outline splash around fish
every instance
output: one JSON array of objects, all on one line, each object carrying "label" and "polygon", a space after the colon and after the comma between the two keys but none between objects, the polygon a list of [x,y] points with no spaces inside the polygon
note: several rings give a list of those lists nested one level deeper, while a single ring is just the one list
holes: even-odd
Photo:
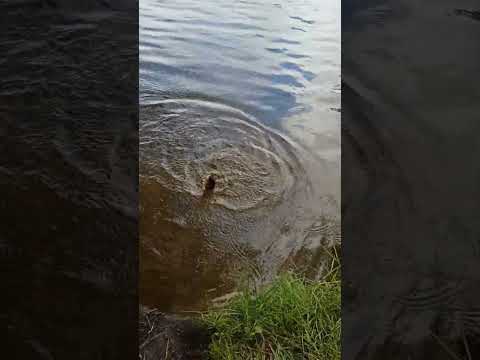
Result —
[{"label": "splash around fish", "polygon": [[140,128],[140,163],[142,175],[153,176],[171,191],[186,193],[198,198],[208,197],[211,203],[235,211],[243,211],[261,208],[270,208],[292,196],[295,192],[307,188],[305,172],[298,157],[295,145],[287,138],[259,123],[256,119],[242,111],[223,104],[200,100],[180,99],[167,99],[154,104],[142,106],[140,112],[141,121]]}]

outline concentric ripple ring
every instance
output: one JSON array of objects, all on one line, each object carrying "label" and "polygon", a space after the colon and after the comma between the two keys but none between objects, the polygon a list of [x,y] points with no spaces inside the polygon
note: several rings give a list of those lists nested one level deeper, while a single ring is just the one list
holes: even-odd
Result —
[{"label": "concentric ripple ring", "polygon": [[208,201],[212,204],[231,210],[240,211],[272,207],[289,198],[297,192],[305,190],[305,172],[297,155],[296,145],[275,131],[259,123],[256,119],[242,111],[230,106],[209,101],[189,99],[169,99],[142,106],[140,110],[140,172],[142,176],[153,177],[170,191],[186,193],[199,198],[205,196],[205,183],[210,178],[215,179],[215,187]]}]

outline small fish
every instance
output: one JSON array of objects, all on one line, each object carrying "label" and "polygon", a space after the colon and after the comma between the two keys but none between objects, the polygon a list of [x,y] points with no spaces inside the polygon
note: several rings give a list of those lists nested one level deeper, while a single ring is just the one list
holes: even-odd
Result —
[{"label": "small fish", "polygon": [[216,185],[216,181],[214,176],[212,175],[210,175],[207,179],[204,189],[204,196],[209,194],[212,193]]}]

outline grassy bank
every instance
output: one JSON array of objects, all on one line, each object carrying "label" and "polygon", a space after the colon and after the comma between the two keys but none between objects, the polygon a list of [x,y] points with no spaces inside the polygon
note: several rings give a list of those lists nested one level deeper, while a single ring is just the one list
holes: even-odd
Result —
[{"label": "grassy bank", "polygon": [[209,350],[211,360],[288,360],[292,359],[327,360],[340,359],[340,288],[339,273],[336,267],[323,281],[310,281],[291,273],[282,274],[269,286],[259,291],[246,291],[231,300],[222,308],[207,312],[203,317],[203,321],[213,334]]}]

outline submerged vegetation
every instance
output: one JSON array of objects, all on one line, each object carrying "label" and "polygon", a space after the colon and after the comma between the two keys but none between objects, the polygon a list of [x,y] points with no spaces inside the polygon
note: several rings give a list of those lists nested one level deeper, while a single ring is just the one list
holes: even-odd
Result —
[{"label": "submerged vegetation", "polygon": [[340,359],[340,341],[341,327],[340,312],[341,298],[340,273],[338,263],[338,256],[334,256],[331,269],[322,281],[312,281],[290,272],[281,275],[267,287],[259,290],[247,290],[232,299],[219,309],[211,310],[202,316],[202,320],[212,333],[212,339],[209,349],[211,360],[288,360],[292,359],[325,360],[333,360]]}]

